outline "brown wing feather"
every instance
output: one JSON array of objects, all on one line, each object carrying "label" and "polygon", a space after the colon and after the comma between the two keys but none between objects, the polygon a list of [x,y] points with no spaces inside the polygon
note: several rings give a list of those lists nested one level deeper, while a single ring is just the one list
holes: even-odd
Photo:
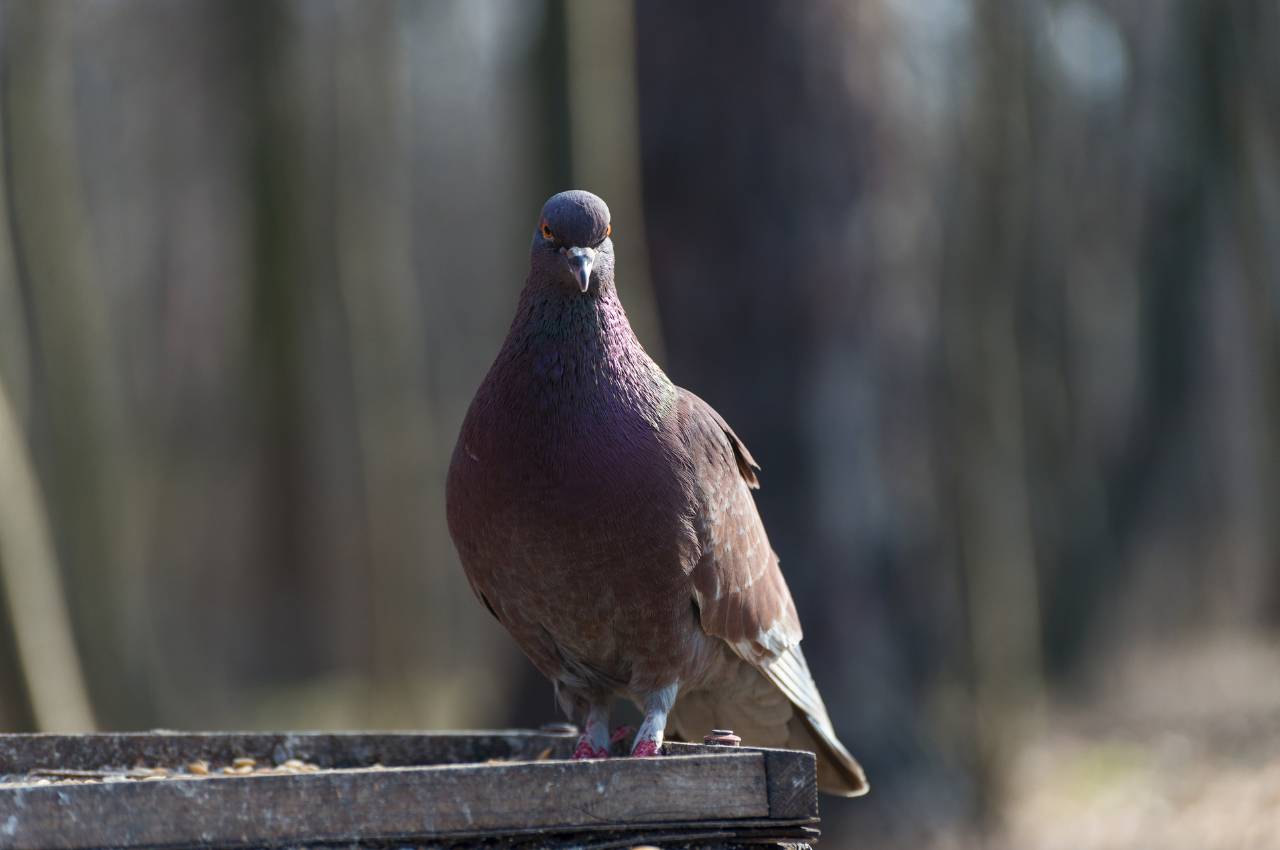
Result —
[{"label": "brown wing feather", "polygon": [[745,445],[719,413],[702,399],[681,388],[682,397],[687,397],[691,406],[699,408],[703,414],[709,415],[722,434],[719,438],[713,431],[705,435],[721,443],[725,437],[729,440],[740,476],[750,489],[758,489],[760,485],[756,472],[760,470],[760,466],[752,456]]},{"label": "brown wing feather", "polygon": [[703,551],[693,571],[694,592],[704,632],[724,640],[738,656],[759,670],[801,713],[819,752],[828,791],[850,795],[865,793],[867,786],[862,770],[838,740],[800,648],[802,633],[796,610],[749,489],[758,488],[757,464],[733,430],[708,404],[694,394],[680,390],[680,405],[684,434],[692,456],[702,501],[697,530]]}]

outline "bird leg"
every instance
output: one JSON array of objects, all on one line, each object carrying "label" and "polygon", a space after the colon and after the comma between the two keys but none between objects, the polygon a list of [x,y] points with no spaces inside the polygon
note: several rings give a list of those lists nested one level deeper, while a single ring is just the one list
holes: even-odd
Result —
[{"label": "bird leg", "polygon": [[668,714],[673,706],[678,692],[678,682],[650,694],[644,700],[644,720],[636,735],[631,753],[633,757],[654,756],[659,754],[663,740]]},{"label": "bird leg", "polygon": [[607,758],[609,754],[610,738],[608,705],[591,704],[588,710],[583,733],[578,741],[572,757],[574,760]]}]

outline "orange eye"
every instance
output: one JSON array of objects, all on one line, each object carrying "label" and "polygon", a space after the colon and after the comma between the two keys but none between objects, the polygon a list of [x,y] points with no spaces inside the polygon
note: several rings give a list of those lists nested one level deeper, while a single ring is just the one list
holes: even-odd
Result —
[{"label": "orange eye", "polygon": [[608,238],[611,234],[611,223],[607,225],[606,230],[605,237]]},{"label": "orange eye", "polygon": [[549,225],[544,222],[541,227],[541,233],[544,239],[549,240],[554,240],[554,235]]}]

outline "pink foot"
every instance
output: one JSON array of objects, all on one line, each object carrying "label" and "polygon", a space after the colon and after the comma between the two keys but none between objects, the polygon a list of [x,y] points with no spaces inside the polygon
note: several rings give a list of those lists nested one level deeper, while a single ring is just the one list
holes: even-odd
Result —
[{"label": "pink foot", "polygon": [[625,740],[636,731],[633,726],[626,725],[621,725],[614,730],[611,736],[610,742],[615,744]]},{"label": "pink foot", "polygon": [[583,736],[579,740],[572,755],[572,760],[599,759],[608,758],[609,754],[606,749],[599,749],[595,748],[587,737]]},{"label": "pink foot", "polygon": [[631,754],[634,757],[650,757],[659,755],[659,746],[656,741],[649,739],[636,742]]}]

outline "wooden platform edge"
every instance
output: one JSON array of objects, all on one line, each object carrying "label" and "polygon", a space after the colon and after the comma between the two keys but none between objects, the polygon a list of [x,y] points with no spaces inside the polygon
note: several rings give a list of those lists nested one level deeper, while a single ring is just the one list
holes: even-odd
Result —
[{"label": "wooden platform edge", "polygon": [[534,760],[549,750],[549,757],[561,758],[570,755],[577,734],[521,730],[487,730],[452,732],[182,732],[156,730],[141,732],[71,734],[0,734],[0,775],[21,774],[37,768],[95,769],[108,766],[129,767],[139,764],[177,766],[199,758],[214,763],[229,763],[236,757],[250,757],[266,763],[296,758],[330,769],[381,765],[392,767],[489,761],[493,759]]},{"label": "wooden platform edge", "polygon": [[750,747],[731,747],[675,742],[670,742],[665,745],[666,751],[674,755],[709,754],[723,753],[727,750],[733,752],[759,752],[764,759],[770,818],[786,820],[809,818],[816,820],[819,814],[816,780],[816,755],[805,751]]},{"label": "wooden platform edge", "polygon": [[0,847],[16,850],[83,850],[96,847],[220,847],[435,838],[474,832],[497,834],[530,827],[571,832],[580,824],[611,824],[619,828],[682,821],[768,819],[770,811],[761,753],[747,751],[664,759],[635,759],[588,762],[551,761],[368,770],[334,770],[321,773],[7,788],[0,796]]}]

